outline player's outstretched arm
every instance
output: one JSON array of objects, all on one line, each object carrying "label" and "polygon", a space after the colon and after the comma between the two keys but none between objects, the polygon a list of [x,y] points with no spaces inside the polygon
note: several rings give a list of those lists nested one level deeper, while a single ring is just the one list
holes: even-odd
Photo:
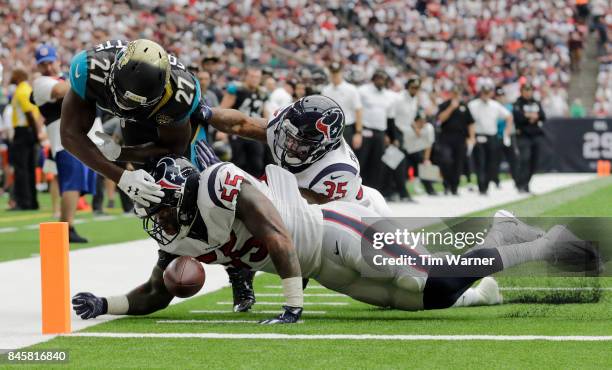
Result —
[{"label": "player's outstretched arm", "polygon": [[103,314],[120,315],[146,315],[162,309],[168,306],[173,297],[167,290],[163,281],[163,271],[157,264],[153,269],[151,276],[147,282],[131,291],[126,295],[107,297],[97,297],[91,293],[85,292],[79,293],[72,298],[73,310],[83,319],[91,319]]},{"label": "player's outstretched arm", "polygon": [[235,109],[212,108],[212,114],[208,122],[219,131],[259,141],[265,143],[267,139],[266,134],[266,121],[263,119],[249,116]]},{"label": "player's outstretched arm", "polygon": [[303,303],[303,293],[301,271],[296,249],[291,239],[290,235],[277,211],[269,199],[249,183],[244,182],[237,200],[236,209],[236,217],[242,221],[255,238],[262,241],[266,246],[276,270],[282,280],[283,291],[286,301],[285,311],[278,317],[261,322],[266,324],[285,323],[294,323],[298,321],[302,311]]},{"label": "player's outstretched arm", "polygon": [[93,124],[95,117],[95,106],[79,97],[74,91],[69,90],[66,94],[63,100],[61,115],[62,122],[60,128],[61,141],[64,148],[76,157],[86,165],[97,172],[102,174],[107,178],[118,183],[123,173],[123,169],[106,159],[97,147],[87,136],[87,135]]}]

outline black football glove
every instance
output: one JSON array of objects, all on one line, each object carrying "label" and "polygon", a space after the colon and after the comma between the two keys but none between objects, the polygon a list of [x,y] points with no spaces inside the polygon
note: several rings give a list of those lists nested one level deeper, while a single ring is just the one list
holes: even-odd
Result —
[{"label": "black football glove", "polygon": [[297,307],[283,306],[284,312],[277,317],[270,319],[260,321],[259,323],[264,325],[271,324],[290,324],[298,322],[300,318],[303,311],[303,307]]},{"label": "black football glove", "polygon": [[220,160],[214,152],[211,146],[204,140],[201,140],[196,143],[195,149],[196,151],[196,158],[201,170],[204,170],[209,167],[215,164],[220,162]]},{"label": "black football glove", "polygon": [[86,292],[82,292],[75,295],[72,299],[73,308],[77,315],[78,315],[85,320],[94,318],[100,315],[106,314],[108,309],[107,302],[105,298],[96,296],[91,293]]}]

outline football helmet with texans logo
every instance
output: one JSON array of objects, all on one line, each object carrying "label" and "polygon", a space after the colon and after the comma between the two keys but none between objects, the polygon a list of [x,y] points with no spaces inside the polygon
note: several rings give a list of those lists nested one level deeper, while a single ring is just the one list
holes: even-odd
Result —
[{"label": "football helmet with texans logo", "polygon": [[166,245],[176,240],[187,236],[196,218],[198,212],[197,203],[197,197],[199,178],[199,172],[188,159],[180,156],[170,155],[160,158],[149,172],[160,186],[165,195],[159,204],[154,204],[146,208],[138,205],[135,210],[137,215],[142,218],[144,230],[161,245]]},{"label": "football helmet with texans logo", "polygon": [[282,167],[295,167],[310,164],[315,162],[328,152],[340,146],[345,123],[344,113],[338,104],[330,98],[322,95],[311,95],[300,99],[291,105],[281,110],[270,124],[278,123],[274,133],[274,149]]}]

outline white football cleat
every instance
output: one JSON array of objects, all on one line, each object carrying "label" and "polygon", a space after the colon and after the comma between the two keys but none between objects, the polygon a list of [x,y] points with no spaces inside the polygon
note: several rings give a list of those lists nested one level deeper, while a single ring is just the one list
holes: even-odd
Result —
[{"label": "white football cleat", "polygon": [[510,212],[506,210],[498,210],[494,216],[492,225],[483,243],[479,248],[488,248],[521,243],[533,241],[541,237],[545,234],[543,230],[537,227],[528,225],[517,218]]},{"label": "white football cleat", "polygon": [[497,305],[503,303],[503,298],[498,285],[497,281],[492,277],[484,277],[476,288],[477,292],[482,296],[484,302],[483,305]]}]

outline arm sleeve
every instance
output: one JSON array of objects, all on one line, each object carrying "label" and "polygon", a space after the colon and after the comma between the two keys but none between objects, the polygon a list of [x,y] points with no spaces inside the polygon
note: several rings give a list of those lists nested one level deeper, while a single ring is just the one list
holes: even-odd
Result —
[{"label": "arm sleeve", "polygon": [[33,99],[35,104],[39,106],[52,101],[52,94],[53,88],[59,81],[51,77],[46,76],[42,76],[33,81]]},{"label": "arm sleeve", "polygon": [[236,95],[238,91],[238,88],[236,84],[234,83],[229,83],[226,90],[227,93],[232,95]]},{"label": "arm sleeve", "polygon": [[86,99],[86,84],[88,76],[87,59],[87,51],[81,51],[71,61],[69,77],[72,90],[80,97],[83,99]]},{"label": "arm sleeve", "polygon": [[356,87],[353,84],[353,99],[354,109],[362,109],[363,107],[360,95]]}]

